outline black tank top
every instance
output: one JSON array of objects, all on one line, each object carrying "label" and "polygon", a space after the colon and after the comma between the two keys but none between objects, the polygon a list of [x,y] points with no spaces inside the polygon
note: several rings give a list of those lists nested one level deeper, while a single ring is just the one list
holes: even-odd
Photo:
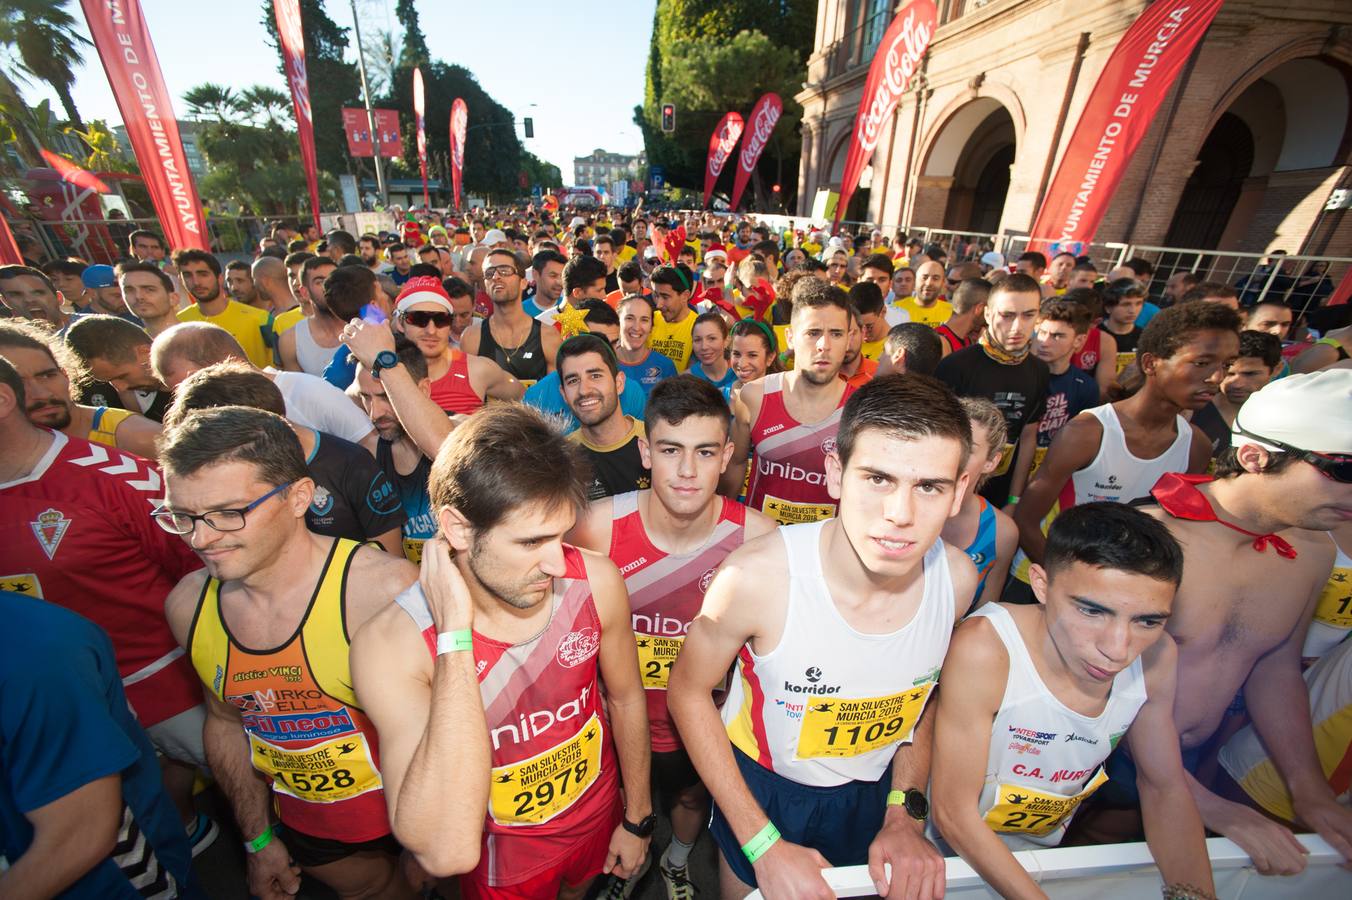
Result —
[{"label": "black tank top", "polygon": [[538,320],[533,321],[530,333],[520,346],[509,352],[497,344],[492,334],[488,319],[484,319],[481,325],[479,346],[477,355],[494,360],[500,367],[519,380],[535,382],[543,378],[548,372],[547,362],[544,355],[541,336],[542,323]]}]

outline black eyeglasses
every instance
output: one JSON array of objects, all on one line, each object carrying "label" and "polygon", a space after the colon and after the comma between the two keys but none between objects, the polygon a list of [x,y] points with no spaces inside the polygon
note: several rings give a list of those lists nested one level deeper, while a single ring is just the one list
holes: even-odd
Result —
[{"label": "black eyeglasses", "polygon": [[231,532],[243,529],[246,524],[246,514],[259,506],[267,500],[288,488],[294,482],[288,482],[275,487],[262,496],[241,508],[212,510],[202,514],[189,514],[165,508],[158,509],[151,513],[152,518],[167,532],[183,536],[193,533],[197,521],[202,521],[217,532]]},{"label": "black eyeglasses", "polygon": [[1291,454],[1315,467],[1325,476],[1340,483],[1352,483],[1352,454],[1330,454],[1300,449],[1285,443],[1248,432],[1236,423],[1233,430]]},{"label": "black eyeglasses", "polygon": [[449,328],[453,321],[453,314],[444,311],[410,310],[402,314],[406,323],[422,328],[434,325],[439,328]]}]

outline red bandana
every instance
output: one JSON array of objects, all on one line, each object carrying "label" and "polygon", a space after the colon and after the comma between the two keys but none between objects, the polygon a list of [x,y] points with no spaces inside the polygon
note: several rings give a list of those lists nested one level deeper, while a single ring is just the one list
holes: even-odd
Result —
[{"label": "red bandana", "polygon": [[1214,522],[1254,538],[1253,549],[1258,552],[1264,551],[1270,543],[1278,555],[1287,559],[1295,559],[1298,551],[1277,534],[1262,534],[1248,530],[1229,522],[1219,519],[1205,496],[1195,486],[1213,481],[1213,476],[1166,473],[1151,490],[1152,495],[1166,512],[1177,518],[1193,521]]}]

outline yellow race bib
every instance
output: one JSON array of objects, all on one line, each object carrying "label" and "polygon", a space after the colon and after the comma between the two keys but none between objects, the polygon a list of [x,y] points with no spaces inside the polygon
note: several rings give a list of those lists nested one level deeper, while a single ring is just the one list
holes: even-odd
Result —
[{"label": "yellow race bib", "polygon": [[783,525],[809,523],[831,518],[836,514],[835,504],[820,504],[800,503],[766,495],[763,501],[761,511]]},{"label": "yellow race bib", "polygon": [[991,477],[998,477],[1004,475],[1009,470],[1014,458],[1015,445],[1012,443],[1006,443],[1002,449],[1001,458],[996,467],[991,473]]},{"label": "yellow race bib", "polygon": [[1072,796],[1065,796],[1043,792],[1021,785],[1003,783],[998,786],[997,801],[985,815],[985,821],[997,832],[1044,836],[1050,833],[1086,799],[1108,779],[1101,766],[1081,792]]},{"label": "yellow race bib", "polygon": [[934,682],[926,682],[898,694],[880,697],[852,699],[813,695],[808,697],[800,731],[797,752],[798,759],[829,757],[852,757],[907,740],[920,716]]},{"label": "yellow race bib", "polygon": [[0,576],[0,590],[8,591],[30,597],[43,598],[43,595],[39,580],[35,574],[25,573],[6,576]]},{"label": "yellow race bib", "polygon": [[1352,628],[1352,570],[1344,568],[1335,568],[1332,573],[1319,598],[1314,615],[1314,619],[1335,628],[1344,629]]},{"label": "yellow race bib", "polygon": [[249,732],[253,767],[270,777],[276,790],[307,802],[318,803],[338,802],[381,787],[380,777],[374,766],[364,735],[357,731],[303,750],[292,750],[276,746]]},{"label": "yellow race bib", "polygon": [[572,806],[597,779],[600,769],[603,730],[599,717],[594,713],[575,735],[560,744],[526,760],[492,769],[491,776],[489,812],[496,823],[509,826],[537,825],[548,821]]},{"label": "yellow race bib", "polygon": [[655,636],[636,632],[635,637],[642,683],[645,689],[666,690],[672,665],[679,654],[683,641],[682,637]]},{"label": "yellow race bib", "polygon": [[425,539],[419,538],[408,538],[406,537],[402,539],[402,545],[404,557],[409,561],[418,565],[421,561]]}]

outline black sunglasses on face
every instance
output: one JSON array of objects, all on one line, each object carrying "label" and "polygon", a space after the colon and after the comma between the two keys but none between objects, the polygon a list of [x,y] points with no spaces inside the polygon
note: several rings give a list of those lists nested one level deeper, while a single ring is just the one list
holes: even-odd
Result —
[{"label": "black sunglasses on face", "polygon": [[1352,483],[1352,454],[1332,454],[1303,450],[1276,440],[1251,433],[1236,424],[1234,429],[1242,434],[1290,453],[1319,470],[1324,476],[1343,484]]},{"label": "black sunglasses on face", "polygon": [[417,327],[424,328],[431,324],[441,328],[448,328],[452,324],[453,318],[452,314],[443,311],[413,310],[403,313],[404,321]]}]

